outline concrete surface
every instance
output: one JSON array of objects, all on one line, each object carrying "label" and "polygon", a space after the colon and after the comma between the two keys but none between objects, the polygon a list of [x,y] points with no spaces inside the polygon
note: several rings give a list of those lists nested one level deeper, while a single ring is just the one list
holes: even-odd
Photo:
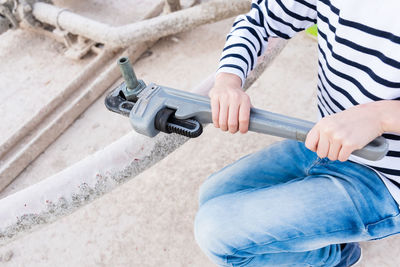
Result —
[{"label": "concrete surface", "polygon": [[[0,93],[2,101],[0,104],[0,112],[2,115],[2,122],[8,127],[2,127],[0,134],[0,145],[14,134],[36,114],[40,109],[51,101],[54,95],[59,94],[64,87],[66,82],[72,80],[94,56],[86,57],[83,61],[76,62],[59,55],[63,50],[63,45],[37,34],[19,29],[15,31],[9,31],[0,36],[0,54],[1,62],[0,66],[1,80]],[[51,64],[49,64],[49,58],[53,59]]]},{"label": "concrete surface", "polygon": [[[93,55],[86,56],[83,60],[77,61],[61,56],[65,48],[60,44],[44,36],[24,30],[7,31],[0,36],[0,54],[1,62],[0,66],[1,80],[0,92],[1,98],[8,100],[0,102],[0,111],[2,115],[2,121],[8,126],[3,128],[0,134],[0,144],[18,130],[20,126],[30,120],[40,108],[50,102],[53,96],[58,94],[65,86],[71,80],[93,59]],[[145,6],[152,2],[155,6],[160,1],[101,1],[97,0],[83,1],[59,0],[54,2],[61,7],[67,8],[94,19],[113,25],[122,25],[130,22],[134,22],[141,18],[145,10],[152,10]]]},{"label": "concrete surface", "polygon": [[[268,136],[251,133],[245,135],[224,133],[208,126],[201,137],[190,141],[158,164],[110,193],[74,213],[8,244],[0,249],[0,263],[4,266],[200,266],[213,266],[197,247],[193,237],[193,222],[197,207],[197,195],[199,186],[208,175],[246,154],[253,152],[278,140]],[[182,89],[191,88],[215,70],[225,36],[231,25],[231,20],[201,27],[193,31],[162,40],[141,60],[134,65],[138,76],[146,80]],[[316,120],[316,84],[317,50],[315,41],[300,33],[287,47],[270,68],[249,91],[254,106],[289,115],[311,120]],[[4,196],[36,182],[83,158],[131,130],[127,119],[107,112],[100,99],[86,112],[0,196]],[[385,240],[362,243],[365,252],[362,267],[389,266],[399,266],[400,238],[393,237]]]},{"label": "concrete surface", "polygon": [[[215,24],[211,27],[201,27],[194,33],[200,36],[183,40],[179,36],[165,39],[144,55],[134,66],[136,75],[148,83],[153,82],[185,90],[189,90],[215,71],[225,37],[225,33],[231,24],[230,20]],[[104,107],[104,96],[97,101],[81,116],[75,122],[62,136],[29,166],[10,186],[0,193],[0,197],[4,197],[10,193],[25,187],[58,172],[107,145],[125,134],[132,129],[127,119],[110,112]],[[199,45],[199,42],[211,41],[207,46]]]},{"label": "concrete surface", "polygon": [[[0,109],[4,111],[5,122],[10,126],[4,131],[0,133],[0,191],[58,136],[95,100],[118,78],[119,74],[117,66],[113,65],[111,69],[107,69],[108,65],[113,64],[118,57],[114,52],[108,51],[93,59],[94,55],[90,53],[81,61],[62,60],[62,45],[55,42],[38,34],[30,35],[28,31],[10,31],[0,37],[5,46],[4,53],[0,68],[5,77],[0,77],[0,81],[4,80],[5,87],[0,90],[3,94]],[[131,22],[158,15],[162,9],[162,0],[156,1],[131,1],[128,8],[137,7],[139,12],[131,12],[134,18],[125,17],[114,19],[118,22]],[[106,13],[112,10],[118,15],[118,9],[125,9],[122,3],[109,2],[109,5],[101,5],[102,10],[93,14],[100,22],[104,17],[113,18],[112,14]],[[133,47],[141,55],[148,47],[144,44],[138,44]],[[79,8],[70,5],[74,3],[69,2],[69,6],[62,6],[79,12]],[[39,42],[32,47],[31,43],[36,37],[41,37]],[[50,48],[58,44],[59,51]],[[21,38],[17,33],[21,33],[27,38]],[[96,6],[96,1],[87,4]],[[43,79],[49,80],[42,85]],[[75,68],[76,72],[71,72],[71,68]],[[46,86],[52,82],[51,88]]]}]

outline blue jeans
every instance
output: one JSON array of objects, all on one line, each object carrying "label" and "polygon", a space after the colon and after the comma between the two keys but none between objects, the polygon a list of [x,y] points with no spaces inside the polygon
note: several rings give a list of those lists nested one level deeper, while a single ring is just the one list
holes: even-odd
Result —
[{"label": "blue jeans", "polygon": [[195,238],[201,248],[216,265],[225,266],[336,266],[341,259],[341,247],[337,244],[378,239],[400,232],[400,223],[399,208],[382,181],[376,173],[367,167],[351,162],[343,162],[321,159],[313,152],[305,148],[304,144],[294,141],[285,141],[273,145],[256,153],[244,157],[210,176],[201,187],[199,198],[200,206],[195,221]]}]

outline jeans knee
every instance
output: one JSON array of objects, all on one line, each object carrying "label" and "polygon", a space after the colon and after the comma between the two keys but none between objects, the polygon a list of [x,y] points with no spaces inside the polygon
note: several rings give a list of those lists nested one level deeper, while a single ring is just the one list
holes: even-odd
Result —
[{"label": "jeans knee", "polygon": [[196,216],[194,224],[194,233],[196,241],[203,251],[208,252],[215,252],[215,244],[219,243],[217,239],[218,227],[219,223],[217,218],[212,215],[214,215],[212,209],[209,208],[209,205],[203,205],[199,210]]},{"label": "jeans knee", "polygon": [[194,224],[194,231],[195,239],[197,243],[202,250],[211,260],[220,265],[223,266],[227,263],[225,263],[226,255],[231,254],[231,249],[228,243],[229,235],[224,230],[228,219],[221,214],[223,207],[219,206],[214,200],[208,202],[201,206],[196,216]]},{"label": "jeans knee", "polygon": [[215,180],[219,180],[215,177],[218,176],[219,172],[218,172],[211,174],[203,183],[199,189],[199,194],[198,198],[199,204],[200,207],[209,200],[219,195],[217,192],[219,189],[218,183],[215,183]]}]

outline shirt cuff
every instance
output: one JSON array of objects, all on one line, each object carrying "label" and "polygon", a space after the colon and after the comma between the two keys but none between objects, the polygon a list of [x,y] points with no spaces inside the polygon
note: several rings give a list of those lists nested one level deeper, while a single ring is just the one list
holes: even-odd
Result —
[{"label": "shirt cuff", "polygon": [[216,73],[216,76],[219,73],[228,73],[236,75],[241,79],[241,87],[243,88],[246,78],[244,76],[242,71],[234,67],[227,66],[227,64],[224,65],[226,66],[220,66]]}]

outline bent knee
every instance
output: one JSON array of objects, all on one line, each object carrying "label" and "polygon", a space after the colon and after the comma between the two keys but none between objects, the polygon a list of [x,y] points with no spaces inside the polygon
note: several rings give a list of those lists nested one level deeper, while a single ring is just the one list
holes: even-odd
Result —
[{"label": "bent knee", "polygon": [[220,266],[242,266],[246,266],[255,257],[252,255],[235,255],[239,248],[243,246],[239,233],[240,226],[236,225],[229,208],[225,203],[229,200],[222,198],[211,199],[201,207],[196,216],[194,226],[194,232],[196,241],[204,253],[215,263]]},{"label": "bent knee", "polygon": [[194,233],[196,241],[200,247],[206,254],[212,258],[223,258],[227,255],[232,253],[232,249],[229,244],[230,240],[234,235],[228,231],[229,222],[229,218],[224,215],[224,211],[225,207],[218,204],[218,201],[212,200],[201,206],[196,216],[194,224]]},{"label": "bent knee", "polygon": [[203,183],[200,187],[199,190],[199,194],[198,199],[200,208],[204,203],[205,203],[210,200],[217,197],[222,195],[226,193],[224,191],[226,180],[230,178],[225,176],[227,175],[221,171],[223,170],[214,173],[209,176]]},{"label": "bent knee", "polygon": [[210,198],[209,196],[210,194],[209,181],[212,177],[215,174],[211,174],[201,185],[199,189],[198,195],[198,199],[199,207],[200,207]]}]

